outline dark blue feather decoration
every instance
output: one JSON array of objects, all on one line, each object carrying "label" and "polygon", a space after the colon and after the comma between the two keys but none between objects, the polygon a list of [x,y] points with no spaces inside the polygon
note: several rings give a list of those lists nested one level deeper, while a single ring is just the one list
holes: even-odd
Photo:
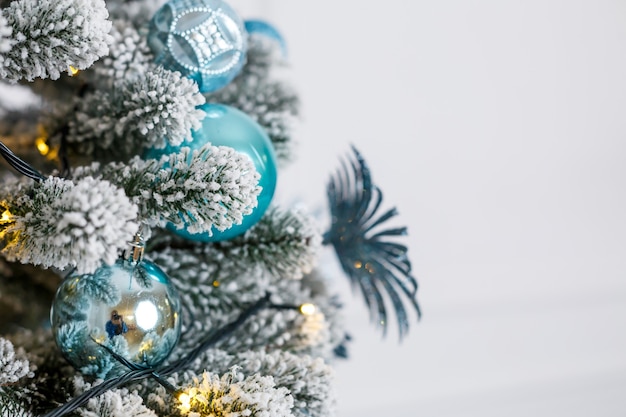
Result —
[{"label": "dark blue feather decoration", "polygon": [[352,147],[354,155],[344,162],[329,182],[327,191],[332,219],[330,230],[324,234],[324,243],[333,245],[343,270],[349,278],[353,287],[361,290],[372,319],[386,336],[388,321],[387,305],[391,303],[398,323],[400,341],[409,331],[409,310],[414,309],[419,320],[421,313],[416,299],[417,281],[411,274],[411,264],[407,256],[407,246],[388,240],[407,233],[406,227],[382,228],[385,222],[397,215],[395,207],[380,214],[378,212],[382,202],[382,192],[372,181],[370,171],[365,161],[356,148]]}]

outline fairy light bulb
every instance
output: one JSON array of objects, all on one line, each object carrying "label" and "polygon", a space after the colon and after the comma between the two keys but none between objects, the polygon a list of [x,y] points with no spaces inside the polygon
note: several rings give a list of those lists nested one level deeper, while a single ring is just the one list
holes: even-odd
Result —
[{"label": "fairy light bulb", "polygon": [[49,153],[50,149],[50,147],[48,146],[44,137],[38,137],[35,142],[36,147],[40,153],[41,155],[45,156]]},{"label": "fairy light bulb", "polygon": [[312,315],[316,313],[317,309],[315,305],[311,303],[304,303],[300,305],[299,309],[300,313],[306,316],[308,316]]},{"label": "fairy light bulb", "polygon": [[184,415],[186,415],[190,412],[191,406],[191,400],[192,396],[186,392],[182,392],[178,395],[177,399],[179,403],[178,408]]},{"label": "fairy light bulb", "polygon": [[45,129],[42,125],[38,125],[38,135],[35,141],[35,146],[41,155],[46,157],[48,160],[52,160],[56,159],[58,155],[59,148],[58,146],[52,147],[48,144],[48,135]]}]

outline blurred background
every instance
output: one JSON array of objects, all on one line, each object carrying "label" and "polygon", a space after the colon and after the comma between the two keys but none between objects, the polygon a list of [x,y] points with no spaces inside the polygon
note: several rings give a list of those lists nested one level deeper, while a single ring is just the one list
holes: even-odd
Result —
[{"label": "blurred background", "polygon": [[[393,331],[384,339],[370,322],[360,294],[352,295],[346,278],[335,283],[346,304],[346,324],[354,339],[350,346],[350,360],[337,363],[338,417],[409,417],[626,416],[626,140],[626,1],[519,0],[355,1],[231,0],[244,18],[264,18],[277,26],[288,42],[290,68],[287,74],[301,95],[303,116],[298,129],[298,159],[280,175],[277,199],[288,202],[298,199],[324,214],[326,210],[325,184],[353,143],[371,166],[374,181],[384,192],[386,209],[396,205],[400,213],[398,223],[409,226],[408,244],[423,314],[421,322],[413,321],[409,336],[400,343]],[[337,268],[333,253],[327,252],[324,263]]]}]

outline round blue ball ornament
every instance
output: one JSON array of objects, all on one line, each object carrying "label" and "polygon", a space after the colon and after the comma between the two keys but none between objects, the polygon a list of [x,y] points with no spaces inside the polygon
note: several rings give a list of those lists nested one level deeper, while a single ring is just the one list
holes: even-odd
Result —
[{"label": "round blue ball ornament", "polygon": [[181,329],[181,309],[178,293],[165,273],[154,263],[136,257],[144,247],[136,242],[129,253],[132,257],[119,259],[114,265],[103,265],[91,274],[70,273],[61,283],[54,298],[50,315],[53,336],[64,357],[78,370],[85,374],[107,379],[129,371],[110,351],[137,365],[155,367],[168,357],[178,341]]},{"label": "round blue ball ornament", "polygon": [[149,23],[148,44],[155,56],[155,63],[171,71],[177,71],[196,81],[202,93],[215,91],[225,86],[239,73],[245,62],[247,49],[247,34],[243,20],[237,14],[228,4],[220,0],[170,0],[157,11]]},{"label": "round blue ball ornament", "polygon": [[233,107],[225,105],[208,103],[198,107],[206,113],[206,117],[202,121],[202,126],[197,130],[192,132],[192,140],[177,147],[169,145],[162,149],[151,148],[144,154],[144,158],[158,159],[163,155],[179,152],[182,147],[188,147],[194,150],[202,148],[205,144],[209,143],[214,146],[228,146],[248,156],[252,161],[260,176],[259,185],[263,189],[258,197],[258,204],[250,214],[244,216],[241,224],[235,224],[230,228],[223,231],[212,229],[211,234],[207,233],[191,234],[185,228],[177,229],[169,223],[167,228],[182,237],[191,240],[199,242],[214,242],[228,240],[242,234],[259,221],[271,203],[277,185],[277,161],[272,143],[264,129],[245,113]]}]

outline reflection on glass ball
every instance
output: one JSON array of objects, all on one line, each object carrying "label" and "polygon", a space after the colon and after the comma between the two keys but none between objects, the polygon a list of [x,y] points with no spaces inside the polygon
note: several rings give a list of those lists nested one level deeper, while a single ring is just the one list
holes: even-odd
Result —
[{"label": "reflection on glass ball", "polygon": [[70,274],[61,284],[54,299],[51,312],[52,329],[56,342],[66,359],[77,369],[83,373],[105,379],[128,370],[122,365],[100,345],[105,346],[134,363],[155,367],[167,358],[178,341],[181,327],[179,297],[166,274],[155,263],[145,260],[135,264],[120,259],[114,265],[101,267],[93,274]]},{"label": "reflection on glass ball", "polygon": [[149,23],[148,44],[155,56],[155,63],[171,71],[177,71],[196,81],[201,92],[212,92],[227,85],[240,71],[245,63],[247,47],[247,34],[243,21],[229,5],[221,0],[169,0],[155,14]]}]

